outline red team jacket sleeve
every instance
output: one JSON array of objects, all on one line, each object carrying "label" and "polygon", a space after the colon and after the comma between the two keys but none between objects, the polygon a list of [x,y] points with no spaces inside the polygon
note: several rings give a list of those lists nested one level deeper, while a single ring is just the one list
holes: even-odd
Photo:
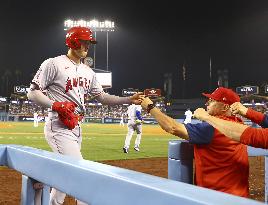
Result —
[{"label": "red team jacket sleeve", "polygon": [[248,127],[242,134],[240,138],[240,142],[244,144],[249,145],[254,147],[267,149],[268,147],[268,129],[266,128],[256,128]]},{"label": "red team jacket sleeve", "polygon": [[256,111],[250,108],[248,108],[248,110],[246,114],[246,117],[255,123],[259,124],[260,125],[263,121],[265,117],[266,116],[262,113]]}]

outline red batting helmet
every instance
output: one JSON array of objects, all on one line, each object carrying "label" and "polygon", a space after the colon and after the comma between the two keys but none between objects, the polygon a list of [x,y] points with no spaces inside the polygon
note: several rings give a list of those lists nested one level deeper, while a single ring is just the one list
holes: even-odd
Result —
[{"label": "red batting helmet", "polygon": [[66,45],[70,48],[75,49],[79,49],[81,46],[81,44],[79,40],[89,40],[92,44],[96,44],[97,43],[95,39],[94,39],[92,35],[92,31],[88,28],[84,27],[73,27],[69,29],[66,35]]}]

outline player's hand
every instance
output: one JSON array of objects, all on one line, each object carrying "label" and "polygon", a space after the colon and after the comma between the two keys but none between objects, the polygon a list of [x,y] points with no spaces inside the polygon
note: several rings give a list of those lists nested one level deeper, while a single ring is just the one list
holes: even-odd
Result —
[{"label": "player's hand", "polygon": [[231,112],[233,115],[238,114],[242,116],[246,116],[246,114],[248,110],[248,108],[247,108],[242,104],[240,102],[237,102],[233,103],[230,107]]},{"label": "player's hand", "polygon": [[142,100],[141,105],[143,109],[147,109],[147,108],[149,104],[153,104],[152,100],[148,97],[142,97]]},{"label": "player's hand", "polygon": [[143,92],[139,92],[130,97],[131,103],[133,103],[137,105],[140,105],[142,100],[141,98],[145,96],[144,95]]},{"label": "player's hand", "polygon": [[204,120],[204,121],[210,116],[205,109],[201,108],[197,108],[194,112],[193,117],[199,119],[200,120]]}]

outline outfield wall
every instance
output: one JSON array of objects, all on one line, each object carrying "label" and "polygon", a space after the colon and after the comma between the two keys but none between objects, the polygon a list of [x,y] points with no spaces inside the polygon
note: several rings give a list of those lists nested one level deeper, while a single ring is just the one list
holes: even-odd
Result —
[{"label": "outfield wall", "polygon": [[[86,117],[88,116],[84,117],[84,122],[89,123],[89,122],[98,123],[105,123],[110,124],[110,123],[114,124],[118,123],[119,124],[121,120],[121,118],[108,118],[90,117]],[[34,120],[33,116],[27,116],[11,115],[7,115],[2,118],[0,118],[0,121],[13,121],[17,122],[34,121]],[[153,118],[145,118],[143,119],[145,124],[157,124],[157,121]],[[38,121],[45,121],[45,117],[40,117],[40,120]],[[128,120],[126,119],[124,119],[124,123],[127,123]]]}]

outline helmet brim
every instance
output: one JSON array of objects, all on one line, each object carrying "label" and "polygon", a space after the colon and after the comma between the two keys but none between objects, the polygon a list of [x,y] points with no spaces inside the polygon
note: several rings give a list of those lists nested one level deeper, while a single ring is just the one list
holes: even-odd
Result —
[{"label": "helmet brim", "polygon": [[91,41],[89,42],[92,44],[97,44],[97,41],[93,38],[79,38],[79,40]]}]

